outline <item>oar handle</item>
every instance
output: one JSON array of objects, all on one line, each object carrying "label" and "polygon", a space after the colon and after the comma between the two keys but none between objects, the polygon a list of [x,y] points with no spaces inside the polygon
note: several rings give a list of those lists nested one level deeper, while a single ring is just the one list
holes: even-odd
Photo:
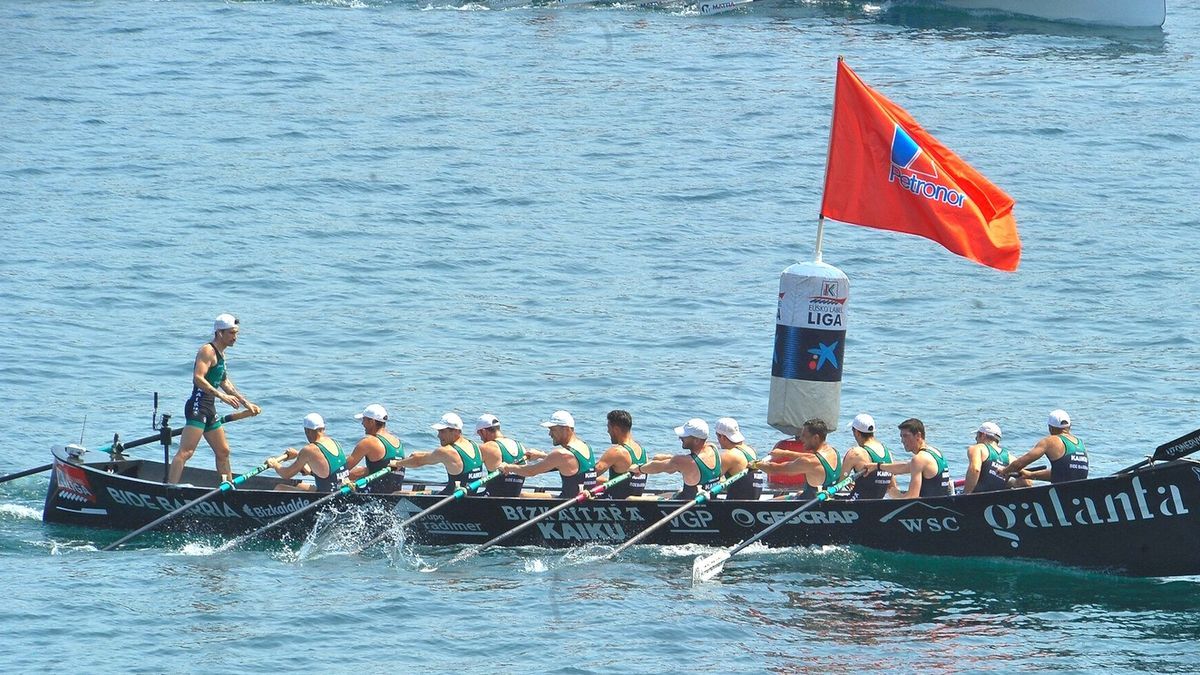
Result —
[{"label": "oar handle", "polygon": [[[133,441],[120,443],[121,449],[129,449],[153,443],[158,442],[162,439],[161,433],[141,438]],[[221,418],[222,423],[229,423],[252,416],[249,410],[244,410],[236,413],[227,414]],[[114,444],[108,443],[97,448],[96,452],[106,452],[111,454]],[[172,430],[170,435],[172,438],[180,436],[186,427],[180,427]]]}]

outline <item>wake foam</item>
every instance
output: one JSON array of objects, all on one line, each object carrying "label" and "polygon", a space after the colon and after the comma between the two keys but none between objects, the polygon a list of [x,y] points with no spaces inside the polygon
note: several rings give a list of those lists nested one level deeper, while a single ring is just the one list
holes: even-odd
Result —
[{"label": "wake foam", "polygon": [[11,518],[15,520],[29,519],[30,520],[41,520],[41,511],[27,506],[16,504],[0,504],[0,517]]}]

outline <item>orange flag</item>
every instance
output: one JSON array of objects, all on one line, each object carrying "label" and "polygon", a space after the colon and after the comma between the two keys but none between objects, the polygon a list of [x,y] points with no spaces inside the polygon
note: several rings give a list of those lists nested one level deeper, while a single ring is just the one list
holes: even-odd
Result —
[{"label": "orange flag", "polygon": [[906,111],[868,86],[839,57],[831,137],[821,215],[842,222],[922,236],[938,242],[948,250],[985,265],[1007,271],[1016,271],[1020,256],[1020,243],[1012,210],[1015,201],[925,131]]}]

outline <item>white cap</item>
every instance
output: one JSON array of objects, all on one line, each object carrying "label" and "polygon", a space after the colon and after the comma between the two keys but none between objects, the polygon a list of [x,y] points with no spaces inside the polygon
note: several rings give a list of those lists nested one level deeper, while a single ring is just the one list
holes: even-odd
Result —
[{"label": "white cap", "polygon": [[541,426],[548,428],[555,427],[568,427],[573,429],[576,425],[572,415],[568,412],[564,410],[558,410],[551,415],[549,420],[541,423]]},{"label": "white cap", "polygon": [[477,432],[482,430],[500,426],[500,422],[496,416],[489,413],[485,413],[478,418],[475,425],[475,429]]},{"label": "white cap", "polygon": [[214,322],[214,331],[227,330],[235,327],[239,324],[239,320],[231,314],[224,313],[217,316]]},{"label": "white cap", "polygon": [[691,418],[683,426],[674,428],[674,431],[679,438],[683,438],[692,437],[702,439],[707,439],[709,434],[709,429],[708,425],[703,419],[697,418]]},{"label": "white cap", "polygon": [[872,434],[876,431],[875,421],[871,415],[864,413],[860,413],[854,417],[851,423],[851,428],[862,433]]},{"label": "white cap", "polygon": [[437,430],[450,429],[461,430],[463,427],[463,423],[460,417],[456,414],[452,412],[448,412],[441,417],[438,423],[431,425],[431,428]]},{"label": "white cap", "polygon": [[1061,429],[1071,427],[1071,422],[1068,413],[1061,409],[1057,409],[1050,412],[1048,418],[1048,427],[1057,428]]},{"label": "white cap", "polygon": [[976,433],[990,436],[999,440],[1002,436],[1000,427],[995,422],[988,421],[981,424]]},{"label": "white cap", "polygon": [[325,428],[325,422],[322,417],[322,416],[317,413],[310,413],[303,418],[303,424],[305,429],[316,430]]},{"label": "white cap", "polygon": [[366,418],[381,422],[387,422],[388,418],[386,409],[381,404],[370,404],[360,413],[355,415],[355,418],[360,420]]},{"label": "white cap", "polygon": [[745,441],[745,437],[741,434],[738,422],[733,418],[725,417],[717,420],[716,425],[716,434],[727,437],[731,443],[741,443]]}]

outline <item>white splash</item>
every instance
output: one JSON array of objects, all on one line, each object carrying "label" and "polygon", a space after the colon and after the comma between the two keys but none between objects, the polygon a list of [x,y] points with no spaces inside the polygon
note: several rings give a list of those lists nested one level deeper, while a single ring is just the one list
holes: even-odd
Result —
[{"label": "white splash", "polygon": [[189,556],[210,556],[218,551],[218,547],[210,544],[199,542],[188,542],[177,551],[173,553],[176,555]]},{"label": "white splash", "polygon": [[0,515],[20,519],[41,520],[41,513],[39,510],[27,506],[16,504],[0,504]]}]

